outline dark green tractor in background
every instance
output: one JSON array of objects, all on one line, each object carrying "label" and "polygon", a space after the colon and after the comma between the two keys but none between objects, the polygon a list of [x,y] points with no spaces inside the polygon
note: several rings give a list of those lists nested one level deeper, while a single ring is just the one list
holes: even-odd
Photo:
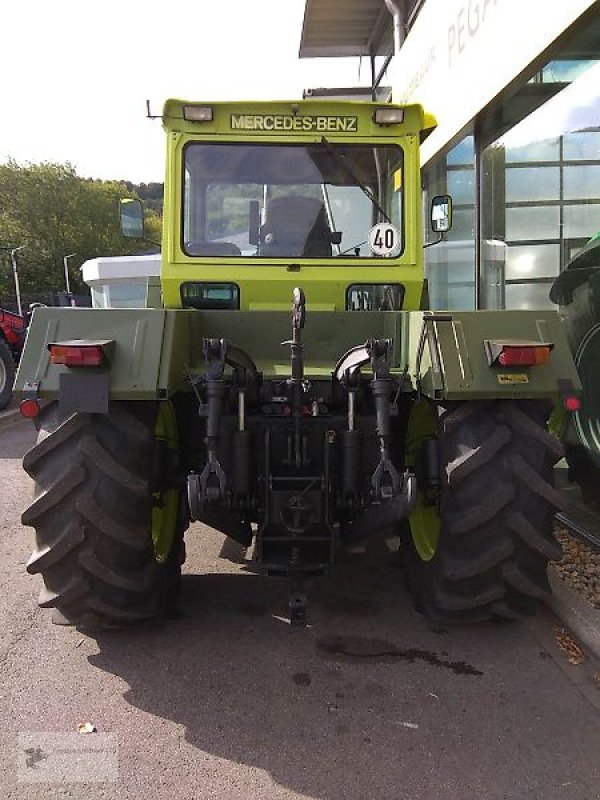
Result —
[{"label": "dark green tractor in background", "polygon": [[580,486],[583,500],[596,511],[600,512],[600,234],[596,234],[571,261],[555,282],[551,290],[550,297],[559,307],[559,312],[565,324],[570,345],[583,387],[580,407],[575,407],[572,414],[559,413],[558,426],[565,445],[570,478]]}]

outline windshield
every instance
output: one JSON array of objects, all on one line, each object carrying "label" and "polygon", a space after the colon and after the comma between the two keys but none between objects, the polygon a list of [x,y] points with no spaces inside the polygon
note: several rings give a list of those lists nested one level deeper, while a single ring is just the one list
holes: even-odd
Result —
[{"label": "windshield", "polygon": [[254,256],[279,258],[395,257],[403,251],[402,150],[399,146],[337,145],[324,140],[309,145],[285,144],[222,144],[190,143],[185,147],[185,182],[183,216],[183,248],[188,255],[225,257]]}]

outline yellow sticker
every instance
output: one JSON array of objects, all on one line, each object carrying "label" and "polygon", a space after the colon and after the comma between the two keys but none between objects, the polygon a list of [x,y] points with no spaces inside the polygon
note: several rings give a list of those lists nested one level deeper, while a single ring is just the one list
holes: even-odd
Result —
[{"label": "yellow sticker", "polygon": [[523,384],[529,382],[529,378],[527,374],[521,373],[502,373],[497,375],[498,382],[501,384]]},{"label": "yellow sticker", "polygon": [[394,183],[394,191],[397,192],[402,189],[403,181],[403,176],[402,169],[398,169],[393,175]]}]

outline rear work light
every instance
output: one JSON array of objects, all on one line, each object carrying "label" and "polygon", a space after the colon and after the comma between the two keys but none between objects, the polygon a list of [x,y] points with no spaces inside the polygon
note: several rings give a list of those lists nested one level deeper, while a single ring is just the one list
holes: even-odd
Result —
[{"label": "rear work light", "polygon": [[102,346],[98,344],[53,344],[49,346],[51,364],[64,365],[68,367],[99,367],[104,365],[104,356]]},{"label": "rear work light", "polygon": [[501,341],[485,340],[484,344],[489,366],[518,367],[534,366],[548,364],[550,360],[550,355],[553,348],[553,343],[547,342]]},{"label": "rear work light", "polygon": [[213,119],[213,108],[209,106],[184,105],[183,110],[183,115],[185,120],[199,122],[211,122]]},{"label": "rear work light", "polygon": [[404,118],[404,109],[392,107],[389,108],[384,107],[375,109],[374,118],[375,124],[385,125],[398,124],[403,122]]}]

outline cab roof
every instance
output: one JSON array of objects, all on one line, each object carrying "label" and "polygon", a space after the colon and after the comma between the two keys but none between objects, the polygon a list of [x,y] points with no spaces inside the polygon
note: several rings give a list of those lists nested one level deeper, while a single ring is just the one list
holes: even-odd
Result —
[{"label": "cab roof", "polygon": [[[333,138],[342,134],[345,138],[362,137],[395,137],[408,134],[420,135],[422,141],[436,126],[435,118],[418,104],[403,105],[359,100],[340,100],[328,98],[308,98],[303,100],[211,102],[169,99],[165,102],[162,120],[166,130],[196,134],[248,138],[252,136],[275,136],[280,137],[287,135],[310,139],[317,135],[320,139],[323,135]],[[397,109],[403,112],[402,122],[385,124],[375,122],[375,112],[379,109]],[[205,117],[201,121],[190,117]]]}]

